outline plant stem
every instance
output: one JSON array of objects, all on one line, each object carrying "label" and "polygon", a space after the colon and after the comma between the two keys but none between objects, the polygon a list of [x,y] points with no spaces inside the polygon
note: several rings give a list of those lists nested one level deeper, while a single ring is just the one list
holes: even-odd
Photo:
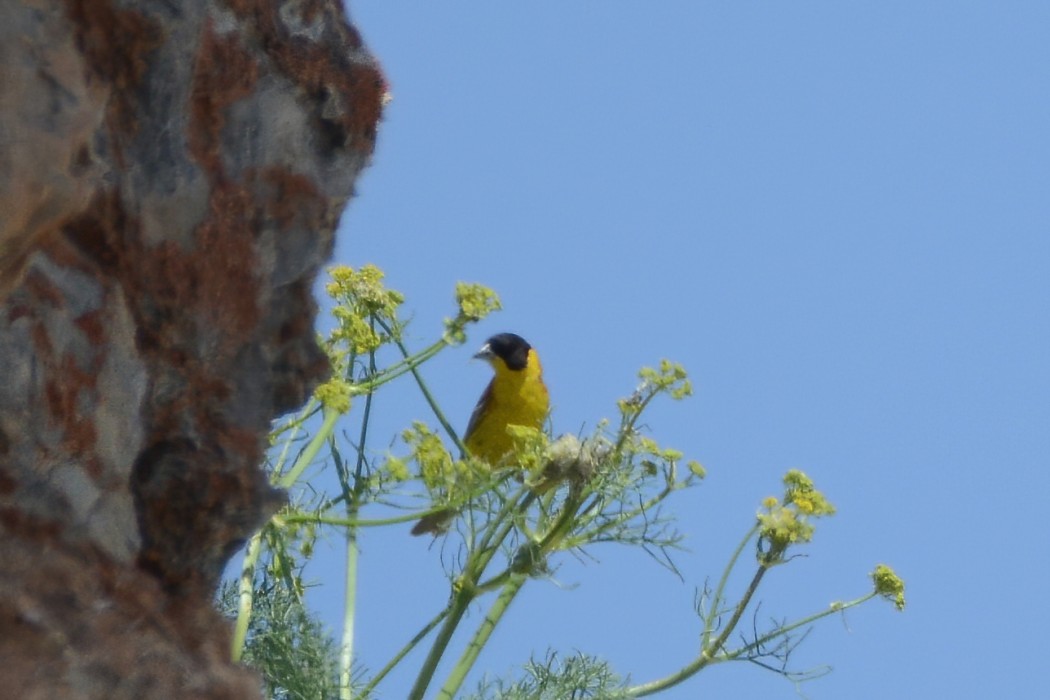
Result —
[{"label": "plant stem", "polygon": [[823,618],[846,610],[864,603],[876,597],[878,592],[874,591],[854,600],[844,603],[840,603],[820,612],[810,615],[795,622],[776,629],[746,645],[725,655],[726,660],[732,660],[764,645],[775,638],[786,635],[795,630],[813,623]]},{"label": "plant stem", "polygon": [[456,664],[438,695],[439,700],[451,700],[459,690],[496,626],[523,585],[527,577],[523,574],[514,574],[506,581],[500,594],[481,623]]},{"label": "plant stem", "polygon": [[242,570],[239,582],[239,597],[238,610],[231,647],[231,658],[235,663],[241,660],[245,645],[253,604],[255,568],[262,550],[261,543],[262,535],[261,531],[253,535],[249,542],[242,565]]},{"label": "plant stem", "polygon": [[[341,700],[352,700],[351,679],[352,673],[354,635],[354,625],[356,614],[357,577],[359,556],[358,535],[358,526],[351,525],[346,528],[346,568],[343,636],[339,659],[340,668],[339,691]],[[365,449],[374,394],[370,391],[366,396],[357,450],[357,456],[352,485],[344,468],[339,468],[339,478],[345,505],[347,519],[351,521],[356,520],[365,488],[364,470],[365,466]],[[369,354],[369,371],[375,373],[375,355],[374,351]],[[332,450],[337,466],[342,464],[338,457],[333,436]]]},{"label": "plant stem", "polygon": [[313,513],[291,513],[281,516],[282,521],[288,523],[307,523],[320,524],[341,527],[378,527],[416,521],[422,516],[446,510],[446,508],[435,507],[429,511],[421,512],[414,512],[404,515],[385,518],[363,519],[357,517],[331,516]]},{"label": "plant stem", "polygon": [[343,635],[339,658],[340,673],[339,680],[339,692],[341,700],[351,700],[352,696],[351,683],[351,675],[353,656],[354,632],[354,623],[356,612],[357,573],[359,549],[357,543],[357,528],[351,527],[347,529],[346,540],[347,559],[345,583],[345,599],[343,623]]},{"label": "plant stem", "polygon": [[581,525],[582,534],[572,539],[570,546],[576,546],[580,543],[590,541],[597,541],[599,536],[633,519],[639,515],[647,512],[669,496],[675,490],[672,488],[666,488],[659,493],[637,507],[625,512],[590,530],[584,528],[594,520],[594,516],[588,517],[588,513],[597,505],[597,500],[593,501],[579,511],[575,522]]},{"label": "plant stem", "polygon": [[481,592],[477,585],[498,549],[514,527],[512,512],[527,508],[536,495],[530,491],[521,496],[526,487],[510,498],[480,538],[479,544],[472,548],[472,552],[457,583],[458,587],[447,609],[448,614],[422,666],[408,700],[421,700],[448,645],[454,632],[470,604]]},{"label": "plant stem", "polygon": [[371,391],[409,372],[413,372],[417,366],[425,362],[434,356],[449,344],[444,338],[435,342],[415,355],[405,359],[371,376],[369,380],[357,386],[367,391]]},{"label": "plant stem", "polygon": [[420,670],[414,685],[409,694],[408,700],[421,700],[448,645],[454,632],[474,597],[474,589],[469,586],[464,586],[457,591],[447,610],[448,612],[435,640]]},{"label": "plant stem", "polygon": [[[415,364],[410,366],[411,372],[425,399],[439,422],[449,437],[457,446],[461,453],[465,453],[465,449],[458,435],[449,422],[423,380]],[[409,351],[399,338],[395,337],[388,325],[382,319],[378,319],[378,323],[391,337],[406,361],[410,356]],[[443,343],[447,345],[447,341],[441,339]]]},{"label": "plant stem", "polygon": [[286,426],[288,433],[278,457],[273,466],[273,472],[279,474],[283,469],[285,463],[286,463],[291,446],[302,429],[303,423],[310,414],[319,407],[319,402],[312,397],[297,417]]},{"label": "plant stem", "polygon": [[703,645],[699,654],[693,661],[667,677],[629,688],[625,691],[632,697],[639,697],[657,693],[684,681],[711,664],[730,660],[729,655],[716,656],[728,637],[735,629],[765,574],[770,569],[769,565],[760,564],[747,590],[735,607],[732,616],[719,635],[712,643]]},{"label": "plant stem", "polygon": [[369,697],[370,694],[378,685],[397,665],[423,639],[449,614],[450,608],[445,608],[422,628],[369,682],[362,692],[362,697]]},{"label": "plant stem", "polygon": [[724,593],[729,577],[744,549],[758,531],[760,526],[757,522],[748,532],[738,545],[724,569],[713,597],[710,611],[705,621],[701,644],[701,650],[708,648],[713,630],[713,621],[718,615],[724,600]]},{"label": "plant stem", "polygon": [[298,480],[302,473],[313,461],[328,438],[333,432],[336,424],[343,414],[333,410],[325,410],[322,424],[318,430],[301,453],[289,471],[278,478],[276,486],[285,489],[290,488]]},{"label": "plant stem", "polygon": [[771,566],[764,564],[760,564],[747,590],[744,595],[735,607],[733,615],[713,643],[701,650],[701,655],[713,659],[721,650],[726,641],[735,628],[751,600],[765,574]]}]

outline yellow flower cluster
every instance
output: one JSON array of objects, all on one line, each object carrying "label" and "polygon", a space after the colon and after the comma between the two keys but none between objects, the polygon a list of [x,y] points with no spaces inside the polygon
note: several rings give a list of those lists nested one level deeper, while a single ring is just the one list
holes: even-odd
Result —
[{"label": "yellow flower cluster", "polygon": [[791,470],[784,476],[785,493],[782,501],[772,496],[763,499],[762,508],[757,515],[759,526],[759,557],[765,564],[770,565],[782,562],[786,551],[790,545],[809,542],[816,528],[810,519],[835,514],[835,508],[814,485],[811,479],[799,470]]},{"label": "yellow flower cluster", "polygon": [[903,611],[905,607],[904,582],[889,566],[880,563],[871,574],[875,591],[884,598],[893,602],[898,611]]},{"label": "yellow flower cluster", "polygon": [[350,411],[352,390],[349,383],[338,377],[334,377],[318,386],[314,393],[315,398],[322,403],[325,409],[339,413],[344,414]]},{"label": "yellow flower cluster", "polygon": [[383,284],[384,272],[374,265],[365,265],[358,270],[345,266],[337,266],[329,270],[330,281],[326,286],[326,292],[337,304],[332,313],[339,325],[331,336],[332,342],[344,341],[354,353],[363,354],[375,351],[388,339],[385,335],[375,330],[375,323],[377,319],[390,327],[396,326],[397,311],[405,297],[399,292],[385,288]]},{"label": "yellow flower cluster", "polygon": [[476,283],[457,282],[455,296],[458,312],[457,316],[453,319],[445,318],[446,335],[449,342],[456,344],[462,344],[466,340],[464,329],[467,324],[477,322],[493,312],[502,309],[499,297],[492,289]]}]

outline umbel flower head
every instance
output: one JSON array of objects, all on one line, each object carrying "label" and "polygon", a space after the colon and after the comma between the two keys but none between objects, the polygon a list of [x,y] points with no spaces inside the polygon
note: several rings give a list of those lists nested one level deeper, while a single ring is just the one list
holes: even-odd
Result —
[{"label": "umbel flower head", "polygon": [[903,611],[905,607],[904,591],[905,587],[903,580],[888,565],[878,564],[871,575],[876,593],[886,599],[891,601],[899,611]]},{"label": "umbel flower head", "polygon": [[799,470],[790,470],[784,477],[785,492],[782,501],[772,496],[764,499],[762,508],[757,515],[759,525],[758,558],[767,566],[782,562],[787,549],[792,545],[811,541],[815,528],[812,519],[835,514],[835,508],[814,485],[811,479]]}]

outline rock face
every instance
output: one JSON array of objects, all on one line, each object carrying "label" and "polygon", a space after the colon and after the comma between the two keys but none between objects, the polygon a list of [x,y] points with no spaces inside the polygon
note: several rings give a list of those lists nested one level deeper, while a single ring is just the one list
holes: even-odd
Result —
[{"label": "rock face", "polygon": [[336,221],[372,151],[384,90],[381,75],[336,0],[179,0],[27,0],[0,3],[0,563],[0,696],[16,698],[257,698],[258,685],[252,675],[228,662],[228,626],[210,608],[214,586],[230,554],[282,502],[259,471],[270,419],[302,403],[328,368],[314,340],[311,282],[330,253]]}]

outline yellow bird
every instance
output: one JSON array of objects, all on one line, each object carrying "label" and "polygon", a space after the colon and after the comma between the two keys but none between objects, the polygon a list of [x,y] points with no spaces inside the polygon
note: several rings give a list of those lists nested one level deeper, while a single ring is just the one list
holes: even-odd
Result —
[{"label": "yellow bird", "polygon": [[[493,466],[501,466],[513,452],[513,439],[506,430],[509,425],[541,429],[549,410],[549,395],[542,378],[542,369],[538,355],[533,347],[520,336],[512,333],[500,333],[489,338],[474,357],[488,362],[494,370],[494,376],[482,394],[470,417],[463,441],[468,454]],[[423,517],[412,529],[412,534],[417,535],[427,532],[442,532],[447,526],[452,514],[447,510]]]},{"label": "yellow bird", "polygon": [[507,426],[514,425],[540,429],[549,411],[549,395],[542,379],[542,369],[537,352],[522,337],[512,333],[502,333],[491,337],[474,357],[489,362],[495,374],[480,398],[471,416],[465,433],[464,444],[469,454],[494,466],[500,465],[514,447],[512,438],[507,431]]}]

